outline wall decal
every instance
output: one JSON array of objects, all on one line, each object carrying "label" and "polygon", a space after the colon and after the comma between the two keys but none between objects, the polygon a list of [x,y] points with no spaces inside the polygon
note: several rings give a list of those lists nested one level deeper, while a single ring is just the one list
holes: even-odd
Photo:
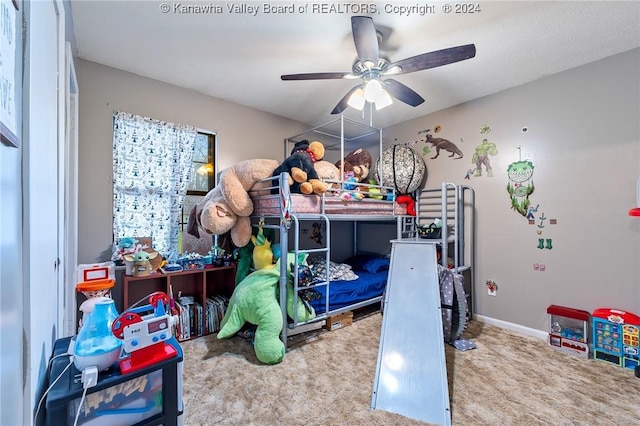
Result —
[{"label": "wall decal", "polygon": [[532,178],[534,169],[533,164],[528,160],[511,163],[508,167],[507,172],[509,181],[506,187],[511,199],[511,208],[517,211],[523,216],[528,217],[528,211],[530,203],[529,196],[534,192],[534,186]]},{"label": "wall decal", "polygon": [[[417,132],[418,135],[424,135],[424,137],[411,141],[405,142],[404,145],[411,146],[417,151],[419,152],[419,148],[414,145],[424,144],[422,148],[422,155],[426,157],[430,153],[435,150],[436,154],[431,159],[437,158],[440,154],[440,150],[444,150],[452,154],[447,157],[455,157],[452,159],[458,159],[463,158],[464,155],[461,149],[455,143],[448,139],[438,137],[434,137],[432,133],[440,133],[442,130],[442,126],[437,125],[432,128],[424,129]],[[463,138],[459,138],[460,142],[464,142]],[[393,140],[397,142],[397,139]]]},{"label": "wall decal", "polygon": [[[476,177],[482,176],[482,166],[484,165],[487,177],[493,177],[492,169],[489,156],[496,156],[498,152],[496,144],[491,142],[487,138],[483,138],[481,145],[476,146],[471,162],[476,165],[475,174]],[[484,125],[480,131],[480,135],[485,135],[491,132],[491,128],[487,125]]]},{"label": "wall decal", "polygon": [[527,219],[531,220],[530,221],[530,224],[534,224],[535,222],[535,213],[537,213],[539,206],[539,204],[537,204],[535,208],[530,206],[528,207],[526,215]]},{"label": "wall decal", "polygon": [[314,222],[312,225],[311,234],[309,238],[319,245],[323,245],[323,232],[324,224],[319,222]]},{"label": "wall decal", "polygon": [[489,296],[496,296],[498,288],[498,287],[495,281],[493,280],[487,280],[486,283],[487,288]]},{"label": "wall decal", "polygon": [[[459,159],[463,158],[463,152],[458,148],[456,144],[447,139],[441,138],[435,138],[429,133],[432,129],[423,130],[417,133],[426,133],[425,138],[425,142],[432,145],[432,146],[436,151],[436,155],[430,159],[436,159],[440,154],[441,149],[451,153],[448,157],[453,157],[458,154],[458,157],[453,159]],[[440,126],[436,126],[436,130],[440,130]]]},{"label": "wall decal", "polygon": [[473,168],[475,169],[468,169],[464,178],[464,179],[469,180],[470,180],[471,176],[475,171],[477,169]]}]

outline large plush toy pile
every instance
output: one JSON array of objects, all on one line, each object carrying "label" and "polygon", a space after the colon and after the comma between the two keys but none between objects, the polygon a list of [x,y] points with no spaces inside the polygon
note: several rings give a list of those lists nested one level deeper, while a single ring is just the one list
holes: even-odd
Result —
[{"label": "large plush toy pile", "polygon": [[[258,235],[252,238],[252,228],[249,216],[253,213],[253,203],[249,195],[250,191],[263,189],[272,186],[267,178],[279,175],[282,170],[290,174],[292,192],[297,191],[307,194],[326,192],[326,186],[319,178],[314,166],[324,155],[324,146],[319,142],[302,141],[296,145],[291,155],[282,164],[275,160],[257,159],[242,161],[222,171],[218,185],[207,194],[190,212],[187,232],[200,239],[200,232],[222,236],[228,233],[236,247],[251,251],[255,271],[247,275],[248,270],[242,274],[242,278],[235,288],[217,338],[231,337],[240,330],[246,322],[257,326],[254,341],[255,354],[262,363],[273,364],[281,362],[285,354],[285,348],[280,336],[283,325],[282,313],[279,302],[280,260],[273,264],[270,244],[260,228]],[[315,317],[315,311],[294,294],[292,285],[289,279],[287,295],[287,312],[291,318],[297,316],[298,321],[309,321]],[[294,262],[302,263],[290,254],[282,260],[287,262],[288,270]],[[327,174],[334,174],[338,171],[322,165]]]}]

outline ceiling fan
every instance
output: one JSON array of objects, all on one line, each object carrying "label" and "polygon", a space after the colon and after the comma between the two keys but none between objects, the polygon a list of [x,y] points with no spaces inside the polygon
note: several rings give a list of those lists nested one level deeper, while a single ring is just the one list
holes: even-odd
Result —
[{"label": "ceiling fan", "polygon": [[353,37],[357,54],[357,59],[352,68],[352,72],[334,72],[312,73],[281,75],[283,81],[302,80],[345,79],[362,79],[361,83],[351,89],[334,108],[331,114],[339,114],[349,106],[362,110],[366,101],[375,103],[377,110],[392,104],[392,97],[414,107],[419,105],[425,101],[420,95],[405,85],[393,79],[384,77],[414,72],[437,67],[473,58],[476,52],[474,43],[425,53],[394,62],[380,56],[378,36],[372,18],[364,16],[352,16],[351,20]]}]

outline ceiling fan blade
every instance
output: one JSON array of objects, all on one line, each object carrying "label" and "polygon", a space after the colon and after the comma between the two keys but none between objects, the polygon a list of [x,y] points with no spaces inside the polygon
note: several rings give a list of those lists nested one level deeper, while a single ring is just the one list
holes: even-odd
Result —
[{"label": "ceiling fan blade", "polygon": [[397,99],[413,107],[417,106],[423,103],[424,99],[418,94],[414,91],[405,85],[395,80],[391,79],[383,80],[383,86],[386,91],[392,96]]},{"label": "ceiling fan blade", "polygon": [[386,68],[391,71],[382,74],[394,75],[413,72],[437,67],[457,62],[475,57],[476,49],[474,44],[469,44],[460,46],[439,50],[426,53],[398,61],[391,64]]},{"label": "ceiling fan blade", "polygon": [[348,106],[348,102],[351,95],[361,86],[357,85],[358,86],[353,87],[339,102],[334,108],[331,112],[331,114],[339,114],[345,110]]},{"label": "ceiling fan blade", "polygon": [[368,61],[377,64],[379,57],[379,52],[378,39],[372,18],[363,16],[351,16],[353,38],[358,56],[360,62],[364,63]]},{"label": "ceiling fan blade", "polygon": [[315,80],[334,79],[338,79],[351,78],[355,77],[352,73],[348,72],[326,72],[322,73],[307,73],[297,74],[281,75],[281,80],[287,81],[288,80]]}]

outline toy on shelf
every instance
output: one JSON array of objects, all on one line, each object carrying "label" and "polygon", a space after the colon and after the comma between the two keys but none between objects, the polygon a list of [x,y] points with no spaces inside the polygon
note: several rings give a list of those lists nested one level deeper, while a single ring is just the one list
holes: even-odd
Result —
[{"label": "toy on shelf", "polygon": [[132,255],[128,254],[124,256],[124,259],[129,262],[133,263],[133,269],[132,267],[133,276],[140,277],[147,276],[151,274],[156,268],[152,265],[151,261],[157,257],[159,253],[155,251],[150,252],[144,251],[139,251]]},{"label": "toy on shelf", "polygon": [[118,317],[112,324],[113,334],[119,339],[123,340],[125,353],[119,361],[120,371],[124,374],[136,371],[177,355],[176,349],[170,344],[165,343],[172,337],[172,317],[167,311],[169,299],[165,293],[155,292],[149,298],[149,304],[136,308],[129,309]]},{"label": "toy on shelf", "polygon": [[549,324],[548,345],[565,353],[585,358],[589,358],[589,346],[587,341],[589,333],[590,314],[586,311],[557,305],[550,305],[547,309]]},{"label": "toy on shelf", "polygon": [[634,314],[619,310],[606,308],[601,308],[594,311],[592,315],[593,323],[593,341],[594,359],[610,362],[626,368],[634,369],[640,364],[639,347],[640,317]]}]

